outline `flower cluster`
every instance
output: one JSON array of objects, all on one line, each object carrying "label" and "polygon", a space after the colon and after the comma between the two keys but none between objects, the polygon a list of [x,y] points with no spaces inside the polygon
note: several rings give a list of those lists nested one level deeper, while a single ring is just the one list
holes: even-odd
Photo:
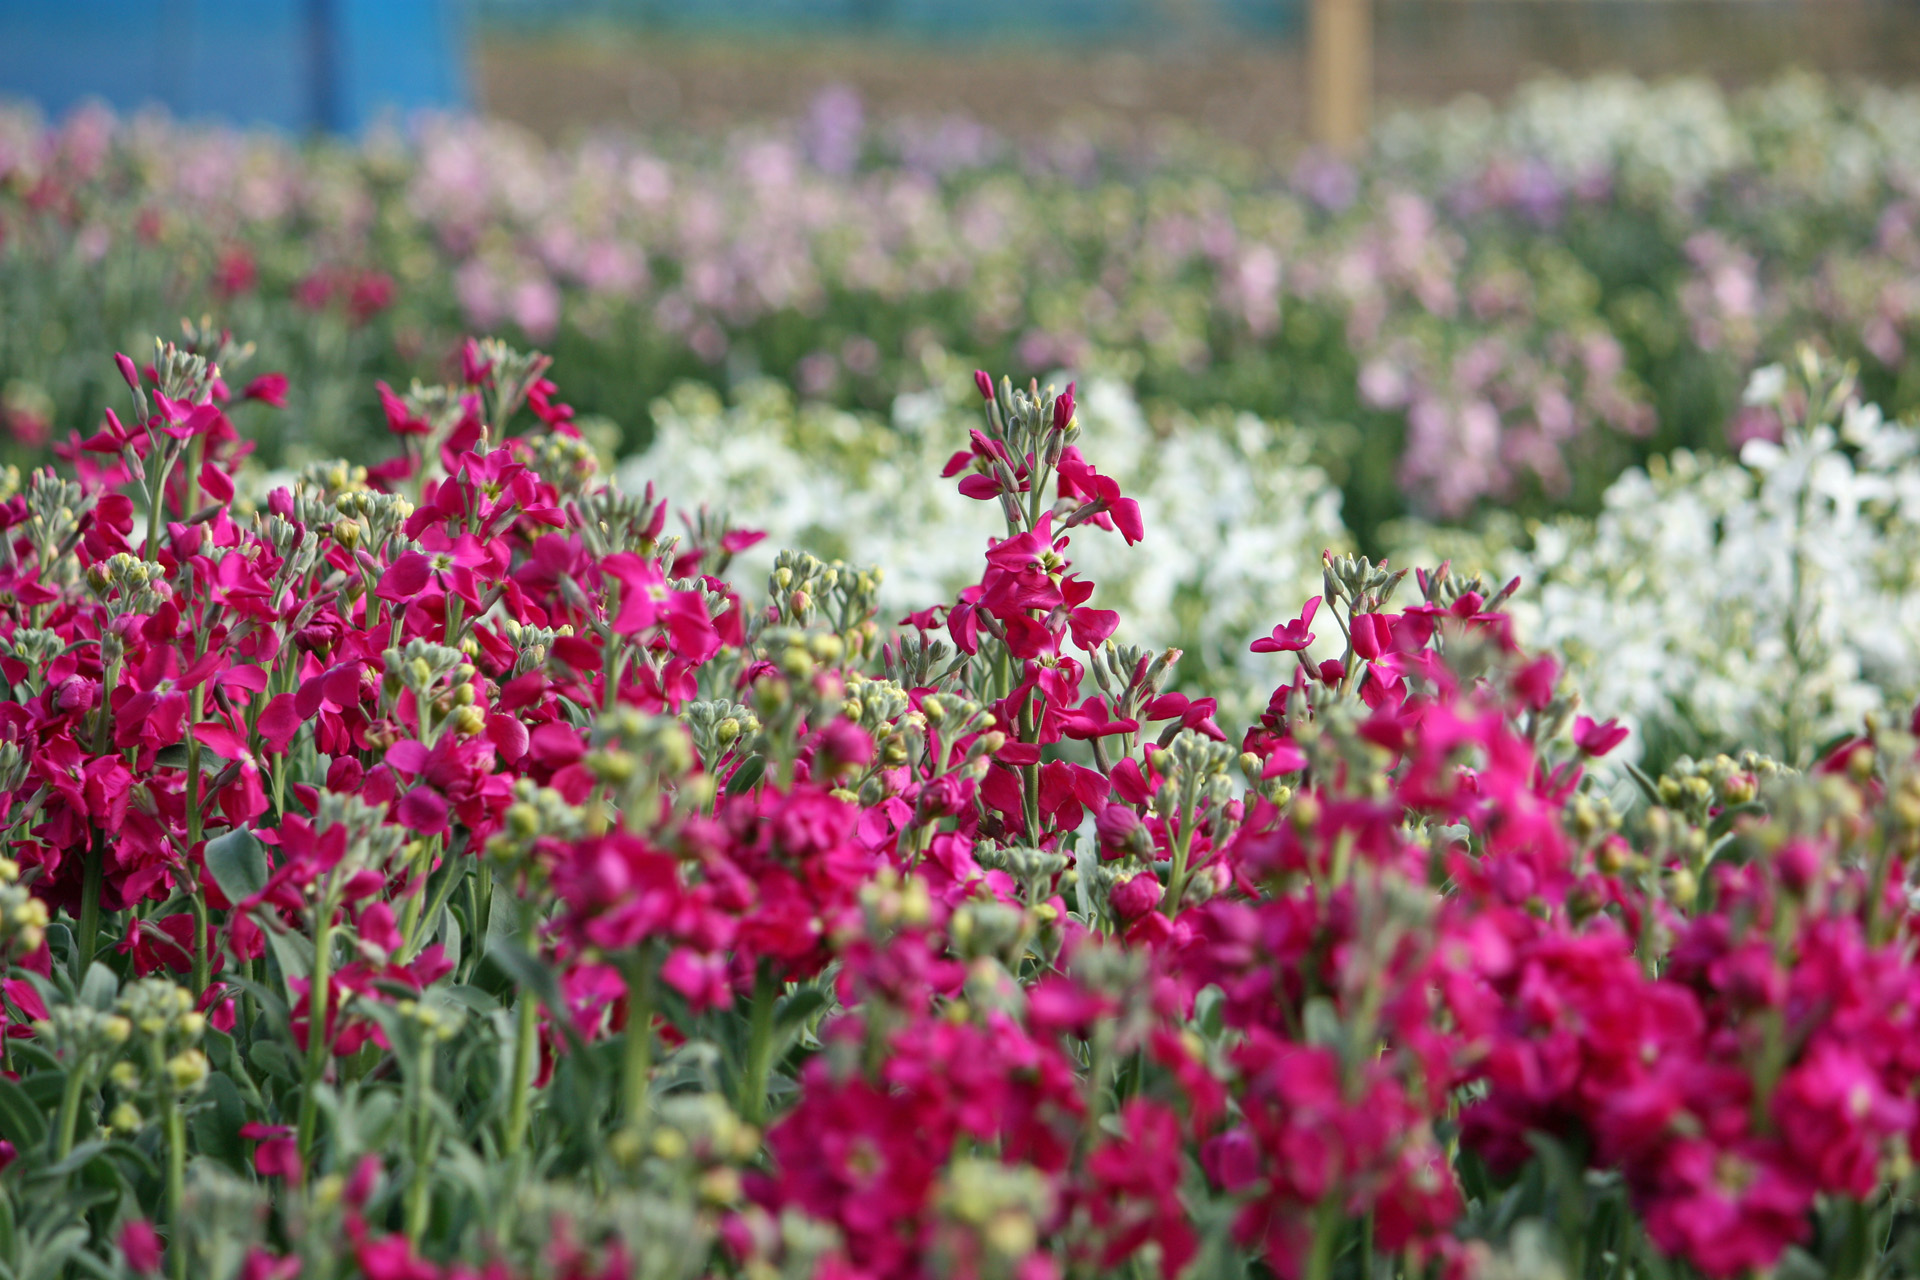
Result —
[{"label": "flower cluster", "polygon": [[1824,1275],[1915,1275],[1908,1182],[1920,1129],[1912,881],[1920,843],[1920,742],[1883,719],[1796,768],[1753,753],[1624,770],[1631,792],[1607,786],[1594,762],[1626,755],[1627,728],[1589,716],[1556,657],[1524,649],[1509,608],[1527,587],[1323,551],[1317,592],[1248,647],[1268,686],[1243,728],[1216,697],[1173,685],[1181,654],[1127,643],[1086,550],[1146,551],[1158,509],[1105,461],[1075,393],[975,377],[981,425],[948,441],[945,482],[993,520],[964,586],[903,613],[883,608],[880,571],[783,550],[755,583],[730,577],[760,534],[678,504],[674,492],[607,484],[542,356],[469,342],[452,385],[377,390],[397,448],[386,461],[320,464],[257,494],[236,474],[246,451],[227,374],[247,350],[203,332],[119,367],[129,409],[7,495],[0,807],[13,857],[0,866],[0,1199],[10,1215],[0,1263],[124,1275],[432,1280],[783,1275],[883,1279],[1269,1272],[1283,1277],[1496,1275],[1543,1255],[1570,1273],[1745,1275],[1792,1263]]},{"label": "flower cluster", "polygon": [[1747,441],[1737,462],[1678,452],[1625,475],[1608,488],[1603,512],[1593,520],[1564,517],[1525,532],[1497,526],[1478,536],[1407,527],[1399,540],[1414,555],[1440,553],[1535,584],[1513,607],[1526,640],[1566,654],[1589,701],[1635,726],[1655,760],[1753,746],[1800,764],[1871,716],[1896,723],[1920,697],[1920,628],[1913,565],[1920,550],[1920,439],[1860,397],[1857,371],[1803,349],[1790,364],[1756,371],[1747,396],[1750,410],[1770,424],[1768,437]]}]

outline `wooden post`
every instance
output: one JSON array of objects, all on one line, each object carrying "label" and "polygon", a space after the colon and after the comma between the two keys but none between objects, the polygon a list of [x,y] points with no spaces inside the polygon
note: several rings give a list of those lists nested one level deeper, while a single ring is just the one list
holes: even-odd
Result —
[{"label": "wooden post", "polygon": [[1371,0],[1312,0],[1310,24],[1310,81],[1312,97],[1311,119],[1314,141],[1337,149],[1351,149],[1365,140],[1369,128],[1372,70]]}]

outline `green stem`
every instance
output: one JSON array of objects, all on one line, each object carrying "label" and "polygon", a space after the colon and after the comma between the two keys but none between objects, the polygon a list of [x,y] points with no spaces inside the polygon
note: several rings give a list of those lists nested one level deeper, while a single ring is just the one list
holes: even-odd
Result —
[{"label": "green stem", "polygon": [[143,559],[157,563],[159,537],[163,516],[166,482],[181,450],[177,442],[168,447],[164,452],[159,466],[153,475],[149,491],[147,540],[143,552]]},{"label": "green stem", "polygon": [[429,1196],[433,1138],[433,1122],[427,1096],[432,1086],[433,1043],[423,1030],[415,1073],[414,1142],[412,1168],[406,1195],[406,1236],[416,1247],[424,1235],[430,1215],[431,1202]]},{"label": "green stem", "polygon": [[[1022,802],[1028,843],[1037,847],[1041,839],[1040,784],[1038,764],[1020,766],[1022,777]],[[1032,744],[1039,740],[1038,718],[1034,709],[1034,700],[1040,696],[1037,689],[1030,692],[1026,704],[1019,714],[1017,726],[1020,742]]]},{"label": "green stem", "polygon": [[211,958],[209,945],[210,913],[204,889],[200,886],[196,874],[194,889],[189,901],[195,932],[192,961],[192,989],[196,999],[205,994],[210,983]]},{"label": "green stem", "polygon": [[767,1088],[770,1076],[774,1008],[780,984],[776,981],[770,960],[762,958],[757,969],[750,1013],[750,1033],[741,1102],[741,1115],[748,1123],[757,1126],[763,1124],[767,1114]]},{"label": "green stem", "polygon": [[493,882],[492,867],[486,856],[478,858],[474,876],[467,882],[473,901],[470,923],[473,936],[467,948],[466,974],[470,977],[484,957],[490,926],[493,895]]},{"label": "green stem", "polygon": [[315,957],[309,993],[309,1025],[306,1069],[297,1129],[297,1150],[304,1170],[309,1164],[315,1136],[318,1091],[325,1070],[328,1047],[327,1025],[330,1000],[331,970],[332,904],[329,883],[323,881],[315,940]]},{"label": "green stem", "polygon": [[1181,822],[1172,850],[1168,880],[1161,908],[1170,919],[1177,916],[1187,880],[1192,837],[1195,827],[1195,813],[1191,807],[1183,806]]},{"label": "green stem", "polygon": [[94,959],[97,948],[104,889],[104,834],[96,828],[85,855],[79,933],[79,979],[83,981]]},{"label": "green stem", "polygon": [[[425,887],[410,900],[405,928],[401,962],[406,963],[413,958],[424,941],[421,931],[424,924],[435,920],[450,898],[454,888],[464,877],[449,868],[431,902],[423,911],[421,905],[426,897]],[[430,883],[433,867],[433,856],[438,846],[438,836],[430,842],[422,874]],[[449,859],[454,855],[450,845],[448,852]]]},{"label": "green stem", "polygon": [[653,1012],[652,967],[646,954],[642,952],[629,956],[626,966],[628,998],[623,1066],[623,1115],[630,1124],[638,1124],[647,1113],[652,1064],[652,1024]]},{"label": "green stem", "polygon": [[55,1136],[54,1154],[56,1162],[71,1154],[82,1096],[86,1086],[89,1064],[83,1060],[74,1064],[64,1082]]},{"label": "green stem", "polygon": [[1330,1280],[1340,1232],[1337,1202],[1330,1197],[1317,1209],[1312,1247],[1303,1273],[1303,1280]]},{"label": "green stem", "polygon": [[168,1090],[163,1092],[163,1119],[167,1145],[167,1198],[169,1217],[168,1258],[173,1280],[188,1280],[188,1251],[186,1247],[185,1172],[187,1142],[184,1113],[173,1093]]},{"label": "green stem", "polygon": [[529,1120],[531,1085],[538,1054],[538,1001],[531,991],[522,990],[518,1000],[515,1049],[504,1151],[508,1157],[517,1156],[523,1147]]}]

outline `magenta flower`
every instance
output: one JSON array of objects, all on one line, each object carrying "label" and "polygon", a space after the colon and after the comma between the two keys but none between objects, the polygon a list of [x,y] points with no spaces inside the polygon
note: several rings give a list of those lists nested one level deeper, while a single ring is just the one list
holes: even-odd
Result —
[{"label": "magenta flower", "polygon": [[1117,529],[1129,545],[1138,544],[1144,537],[1144,528],[1138,501],[1122,495],[1117,481],[1101,474],[1085,461],[1077,447],[1068,445],[1058,466],[1058,489],[1061,498],[1075,500],[1083,504],[1081,511],[1075,513],[1073,521],[1088,520],[1102,528]]},{"label": "magenta flower", "polygon": [[1370,662],[1378,659],[1392,647],[1392,623],[1387,615],[1371,613],[1354,615],[1351,625],[1351,641],[1355,655]]},{"label": "magenta flower", "polygon": [[150,1221],[141,1217],[127,1219],[119,1231],[119,1245],[129,1268],[139,1275],[159,1275],[163,1262],[163,1251],[158,1234]]},{"label": "magenta flower", "polygon": [[1624,742],[1631,732],[1614,718],[1600,723],[1586,716],[1576,717],[1573,734],[1576,745],[1584,754],[1594,757],[1604,756]]},{"label": "magenta flower", "polygon": [[1137,874],[1114,885],[1109,892],[1109,903],[1116,917],[1123,923],[1130,923],[1157,907],[1164,895],[1164,888],[1156,876],[1149,871]]},{"label": "magenta flower", "polygon": [[261,375],[251,380],[242,391],[242,398],[260,402],[275,408],[285,408],[287,404],[288,380],[285,374],[276,372]]},{"label": "magenta flower", "polygon": [[1071,708],[1060,713],[1057,722],[1060,732],[1066,737],[1085,740],[1139,731],[1139,722],[1133,719],[1113,719],[1105,697],[1095,696],[1089,698],[1077,708]]},{"label": "magenta flower", "polygon": [[694,590],[673,590],[659,564],[627,551],[608,557],[601,568],[621,584],[620,607],[612,627],[618,634],[631,636],[659,625],[669,632],[676,653],[698,663],[705,660],[720,649],[720,639],[701,592]]},{"label": "magenta flower", "polygon": [[1309,629],[1322,598],[1316,595],[1306,602],[1299,617],[1290,622],[1276,626],[1271,635],[1253,641],[1249,649],[1256,653],[1283,652],[1298,652],[1304,650],[1313,643],[1316,637]]}]

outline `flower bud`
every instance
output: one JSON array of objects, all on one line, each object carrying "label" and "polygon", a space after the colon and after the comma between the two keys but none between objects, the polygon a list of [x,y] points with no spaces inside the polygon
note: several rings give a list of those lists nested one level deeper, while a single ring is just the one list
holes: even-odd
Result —
[{"label": "flower bud", "polygon": [[711,1204],[726,1205],[735,1203],[741,1195],[742,1185],[738,1171],[729,1166],[719,1166],[709,1170],[700,1177],[697,1188],[702,1199]]},{"label": "flower bud", "polygon": [[599,780],[616,786],[631,780],[637,771],[638,761],[632,754],[621,750],[604,750],[591,753],[585,759],[586,766]]},{"label": "flower bud", "polygon": [[780,660],[780,669],[793,680],[806,681],[811,679],[815,670],[814,660],[805,649],[796,645],[786,649]]},{"label": "flower bud", "polygon": [[1128,854],[1144,857],[1151,847],[1145,827],[1138,815],[1131,807],[1121,804],[1109,804],[1096,816],[1096,836],[1103,855],[1112,858]]},{"label": "flower bud", "polygon": [[209,1072],[209,1065],[205,1054],[198,1049],[184,1051],[166,1062],[166,1071],[170,1082],[176,1091],[184,1093],[196,1088],[205,1081]]},{"label": "flower bud", "polygon": [[1107,896],[1116,919],[1128,924],[1145,915],[1159,904],[1164,894],[1164,888],[1153,873],[1148,872],[1135,875],[1114,885]]}]

